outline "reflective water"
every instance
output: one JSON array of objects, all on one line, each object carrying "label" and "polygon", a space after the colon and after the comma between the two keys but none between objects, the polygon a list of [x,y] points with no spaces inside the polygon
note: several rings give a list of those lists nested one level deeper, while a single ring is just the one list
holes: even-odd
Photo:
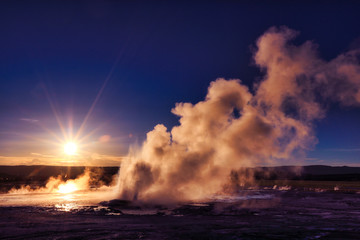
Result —
[{"label": "reflective water", "polygon": [[21,194],[22,193],[16,193],[0,194],[0,206],[51,206],[65,204],[71,204],[75,206],[83,206],[97,204],[102,201],[111,199],[115,198],[116,194],[113,189],[109,188],[104,190],[80,191],[76,191],[69,193],[53,192],[55,193],[41,193],[33,192]]},{"label": "reflective water", "polygon": [[360,194],[335,191],[306,191],[275,189],[242,191],[234,195],[216,195],[203,202],[195,202],[168,207],[164,206],[142,206],[122,201],[107,201],[100,203],[110,192],[102,191],[75,192],[70,194],[0,194],[0,238],[27,239],[133,239],[360,239]]}]

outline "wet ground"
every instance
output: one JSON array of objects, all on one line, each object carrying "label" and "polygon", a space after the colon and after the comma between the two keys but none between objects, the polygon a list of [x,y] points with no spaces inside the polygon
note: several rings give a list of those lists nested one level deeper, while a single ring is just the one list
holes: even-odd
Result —
[{"label": "wet ground", "polygon": [[[65,200],[52,204],[44,204],[29,206],[18,204],[13,206],[1,204],[0,211],[0,239],[7,239],[360,239],[360,194],[335,191],[304,191],[283,189],[279,190],[270,189],[266,190],[250,190],[244,191],[234,196],[215,196],[205,202],[180,205],[169,208],[159,206],[155,207],[140,207],[120,201],[110,201],[99,204],[81,204],[77,201]],[[15,196],[1,195],[0,199],[3,203],[7,198]]]}]

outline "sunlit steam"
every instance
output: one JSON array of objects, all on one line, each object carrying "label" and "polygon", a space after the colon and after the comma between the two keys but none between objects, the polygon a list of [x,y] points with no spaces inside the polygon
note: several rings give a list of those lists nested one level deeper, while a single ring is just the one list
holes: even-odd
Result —
[{"label": "sunlit steam", "polygon": [[[179,117],[180,124],[169,130],[161,123],[147,134],[147,138],[139,150],[131,150],[127,159],[122,163],[119,176],[118,197],[122,199],[166,203],[180,201],[201,199],[220,191],[228,179],[231,171],[242,167],[289,162],[302,157],[317,141],[313,129],[314,120],[323,118],[325,114],[324,103],[332,100],[344,105],[360,105],[360,69],[359,62],[360,50],[349,51],[328,62],[319,58],[315,44],[309,41],[299,46],[294,45],[290,42],[297,34],[294,30],[283,27],[270,29],[257,40],[257,48],[254,54],[254,61],[264,72],[263,80],[254,85],[253,93],[237,79],[230,80],[218,79],[210,84],[205,99],[195,104],[178,102],[171,112]],[[240,175],[239,182],[243,179]]]},{"label": "sunlit steam", "polygon": [[76,178],[77,179],[72,179],[64,180],[62,176],[54,177],[50,177],[47,182],[45,186],[32,188],[31,186],[27,185],[20,188],[13,188],[8,192],[14,194],[19,193],[59,193],[66,194],[78,191],[84,191],[91,190],[91,187],[94,187],[94,190],[104,188],[106,187],[104,183],[100,180],[101,175],[94,170],[86,169],[84,173]]}]

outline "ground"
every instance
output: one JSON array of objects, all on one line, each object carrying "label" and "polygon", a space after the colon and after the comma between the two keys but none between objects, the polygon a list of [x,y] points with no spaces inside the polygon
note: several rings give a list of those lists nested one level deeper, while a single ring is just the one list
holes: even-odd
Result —
[{"label": "ground", "polygon": [[14,207],[4,206],[0,208],[0,239],[7,239],[360,239],[360,196],[357,192],[328,191],[320,191],[280,190],[268,189],[266,190],[250,190],[240,193],[236,196],[229,196],[219,197],[206,203],[186,204],[170,208],[158,207],[151,208],[128,206],[115,202],[107,202],[90,206],[80,206],[63,204],[51,206],[18,206]]}]

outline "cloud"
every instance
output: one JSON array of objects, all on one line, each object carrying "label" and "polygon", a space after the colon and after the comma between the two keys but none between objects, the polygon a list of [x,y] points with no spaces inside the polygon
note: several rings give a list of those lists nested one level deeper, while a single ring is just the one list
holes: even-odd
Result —
[{"label": "cloud", "polygon": [[31,155],[43,158],[53,158],[56,156],[52,155],[49,155],[45,154],[37,153],[32,152]]},{"label": "cloud", "polygon": [[94,153],[86,157],[81,157],[83,165],[88,166],[120,166],[121,162],[127,157],[122,156],[108,155]]},{"label": "cloud", "polygon": [[33,160],[29,157],[14,157],[4,156],[0,156],[0,165],[25,165]]},{"label": "cloud", "polygon": [[36,123],[40,121],[36,119],[22,118],[19,120],[24,121],[30,123]]},{"label": "cloud", "polygon": [[105,143],[110,141],[111,140],[111,136],[109,135],[102,135],[99,139],[100,142]]}]

